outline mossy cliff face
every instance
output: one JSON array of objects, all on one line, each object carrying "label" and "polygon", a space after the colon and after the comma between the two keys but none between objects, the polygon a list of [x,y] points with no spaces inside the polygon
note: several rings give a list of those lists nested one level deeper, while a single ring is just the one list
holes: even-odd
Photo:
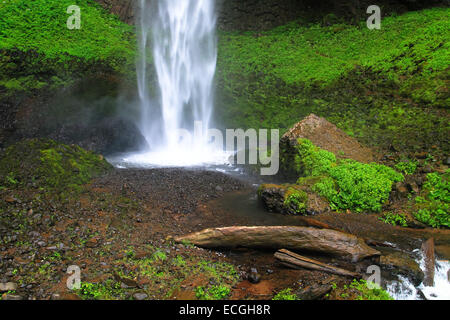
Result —
[{"label": "mossy cliff face", "polygon": [[[111,120],[111,115],[116,113],[117,97],[120,92],[133,91],[135,79],[135,49],[136,41],[133,27],[124,23],[91,0],[81,0],[77,1],[61,0],[43,1],[8,0],[0,3],[0,140],[3,147],[23,138],[42,137],[52,137],[68,143],[82,143],[67,134],[69,130],[65,128],[63,135],[58,131],[69,122],[79,124],[82,128],[79,132],[89,132],[94,136],[102,136],[98,131],[94,134],[90,129],[97,123],[109,116],[110,123],[118,123],[115,119]],[[68,30],[67,25],[68,20],[67,7],[76,4],[81,8],[81,29]],[[91,137],[92,149],[103,152],[107,149],[101,146]],[[75,106],[68,106],[54,96],[63,96]],[[84,147],[90,147],[90,142],[85,142]],[[95,87],[99,94],[92,95]],[[105,125],[101,129],[105,131]]]},{"label": "mossy cliff face", "polygon": [[7,148],[0,157],[0,180],[2,186],[10,188],[20,187],[49,188],[60,188],[77,187],[87,183],[94,177],[105,173],[113,168],[102,156],[87,151],[78,146],[60,144],[50,140],[45,140],[34,139],[23,141]]},{"label": "mossy cliff face", "polygon": [[383,18],[381,30],[369,30],[363,20],[357,25],[342,23],[325,24],[321,23],[310,23],[301,19],[284,26],[262,32],[219,32],[218,86],[216,103],[217,117],[227,127],[260,128],[279,128],[284,132],[300,119],[311,113],[324,117],[365,144],[398,151],[413,152],[418,150],[444,154],[450,150],[447,137],[450,133],[447,90],[449,78],[448,59],[448,33],[442,31],[448,27],[448,7],[418,11]]}]

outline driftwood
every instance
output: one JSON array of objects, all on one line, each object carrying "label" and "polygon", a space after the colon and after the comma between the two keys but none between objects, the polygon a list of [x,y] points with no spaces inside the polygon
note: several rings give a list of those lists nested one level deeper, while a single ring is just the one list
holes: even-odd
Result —
[{"label": "driftwood", "polygon": [[422,246],[422,250],[424,257],[425,261],[424,280],[423,282],[425,286],[432,287],[434,286],[435,264],[435,257],[434,240],[435,239],[431,238],[430,239],[423,243]]},{"label": "driftwood", "polygon": [[356,262],[368,257],[376,256],[380,255],[380,252],[366,245],[364,241],[356,236],[332,230],[293,226],[259,226],[253,227],[235,226],[222,228],[208,229],[185,236],[174,238],[178,242],[188,242],[201,247],[208,248],[240,248],[238,247],[252,248],[273,249],[278,250],[284,248],[292,250],[301,250],[326,254],[341,258],[348,258]]},{"label": "driftwood", "polygon": [[329,273],[339,275],[346,276],[354,278],[361,278],[360,274],[343,269],[329,265],[313,259],[302,256],[284,249],[282,249],[275,253],[275,258],[281,262],[285,266],[296,269],[304,269],[315,270]]}]

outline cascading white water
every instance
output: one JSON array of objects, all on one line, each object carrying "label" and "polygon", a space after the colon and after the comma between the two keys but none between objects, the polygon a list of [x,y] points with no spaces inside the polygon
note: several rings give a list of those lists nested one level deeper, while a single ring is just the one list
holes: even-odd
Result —
[{"label": "cascading white water", "polygon": [[[211,163],[223,164],[227,162],[229,156],[221,149],[219,150],[208,143],[207,131],[209,127],[213,109],[213,80],[216,68],[217,50],[215,30],[216,26],[215,0],[140,0],[138,29],[140,58],[137,65],[138,84],[141,114],[140,128],[150,147],[150,151],[133,155],[125,159],[126,162],[167,166],[187,166]],[[150,44],[159,87],[159,99],[152,98],[149,90],[149,67],[148,60]],[[198,129],[193,134],[195,122]]]},{"label": "cascading white water", "polygon": [[[412,284],[410,280],[403,276],[399,276],[397,281],[392,281],[387,286],[388,293],[396,300],[419,300],[423,299],[423,295],[427,300],[450,300],[450,281],[449,277],[450,269],[450,262],[448,261],[436,259],[435,264],[435,268],[434,287],[427,287],[422,284],[417,288]],[[422,254],[418,262],[422,270],[425,270],[425,259]],[[419,254],[421,254],[418,249]]]}]

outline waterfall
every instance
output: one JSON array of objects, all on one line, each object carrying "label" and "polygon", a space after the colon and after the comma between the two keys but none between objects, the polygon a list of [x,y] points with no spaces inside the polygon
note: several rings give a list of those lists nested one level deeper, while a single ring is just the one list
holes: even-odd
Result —
[{"label": "waterfall", "polygon": [[[435,264],[435,268],[434,287],[427,287],[422,284],[417,288],[412,284],[410,280],[403,276],[398,276],[398,280],[390,282],[387,286],[388,293],[396,300],[420,300],[424,298],[428,300],[450,300],[450,281],[449,277],[450,271],[450,261],[436,259]],[[425,259],[422,253],[418,250],[420,257],[418,262],[422,270],[425,270]]]},{"label": "waterfall", "polygon": [[[223,164],[228,160],[223,148],[218,148],[209,143],[208,131],[213,111],[213,81],[216,69],[217,53],[215,0],[139,0],[138,37],[139,59],[137,65],[137,76],[140,110],[139,127],[149,146],[151,151],[133,155],[126,159],[127,162],[146,163],[164,166],[186,166],[213,163]],[[152,57],[159,92],[155,94],[149,91],[150,78],[149,74],[150,66],[148,60]]]}]

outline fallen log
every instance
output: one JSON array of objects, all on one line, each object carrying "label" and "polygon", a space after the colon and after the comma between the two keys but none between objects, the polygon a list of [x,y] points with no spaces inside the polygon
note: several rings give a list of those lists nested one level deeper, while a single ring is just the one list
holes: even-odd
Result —
[{"label": "fallen log", "polygon": [[244,226],[235,226],[231,227],[208,229],[188,235],[175,238],[176,242],[188,242],[203,248],[233,248],[244,247],[248,248],[273,249],[277,250],[284,248],[292,250],[301,250],[331,255],[337,257],[349,259],[355,262],[365,258],[380,255],[380,252],[366,245],[364,241],[356,236],[332,230],[293,226],[256,226],[252,227]]},{"label": "fallen log", "polygon": [[423,284],[428,287],[433,287],[434,285],[435,267],[435,251],[434,240],[435,239],[431,238],[430,239],[423,243],[422,246],[422,250],[425,262],[424,279]]},{"label": "fallen log", "polygon": [[274,254],[275,258],[279,261],[284,265],[291,268],[298,269],[306,269],[320,271],[338,275],[346,276],[354,278],[361,278],[360,274],[343,269],[329,265],[313,259],[302,256],[284,249],[282,249]]}]

